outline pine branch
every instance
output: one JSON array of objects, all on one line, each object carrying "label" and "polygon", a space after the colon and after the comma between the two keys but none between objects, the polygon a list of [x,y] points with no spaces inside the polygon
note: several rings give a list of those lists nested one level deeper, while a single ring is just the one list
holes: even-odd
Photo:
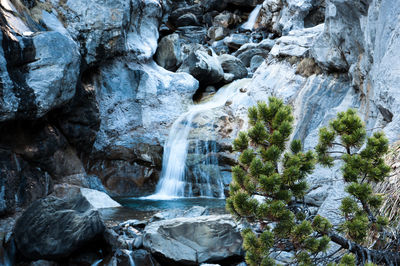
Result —
[{"label": "pine branch", "polygon": [[343,248],[348,250],[359,258],[362,258],[364,264],[368,260],[372,261],[375,263],[384,263],[387,265],[400,265],[400,253],[386,250],[375,250],[366,248],[339,235],[329,231],[328,235],[334,243],[338,244]]}]

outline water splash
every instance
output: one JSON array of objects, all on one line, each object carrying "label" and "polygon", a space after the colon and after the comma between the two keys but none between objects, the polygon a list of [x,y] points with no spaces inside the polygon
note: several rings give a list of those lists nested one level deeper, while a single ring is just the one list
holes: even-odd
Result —
[{"label": "water splash", "polygon": [[262,8],[262,4],[260,4],[255,7],[255,8],[250,14],[248,19],[242,26],[243,29],[252,30],[253,30],[254,27],[261,9]]},{"label": "water splash", "polygon": [[[146,197],[146,199],[164,200],[185,197],[193,197],[192,182],[187,180],[186,169],[186,161],[188,153],[189,142],[188,138],[193,125],[193,121],[199,114],[203,114],[215,108],[223,106],[236,93],[238,93],[240,86],[237,85],[240,80],[229,85],[223,87],[208,101],[204,103],[192,106],[189,111],[179,117],[174,123],[171,128],[167,142],[164,148],[162,171],[160,180],[156,188],[156,193],[150,196]],[[205,183],[200,190],[200,196],[207,197],[213,197],[211,186],[210,177],[207,173],[198,168],[196,173],[196,168],[194,168],[194,173],[197,180],[195,181]],[[209,146],[210,141],[205,140],[206,153],[211,151],[216,153],[216,146]],[[212,156],[205,160],[202,164],[218,164]],[[219,182],[219,197],[223,197],[223,186],[221,178],[218,178]],[[200,147],[198,142],[196,145],[199,150]]]}]

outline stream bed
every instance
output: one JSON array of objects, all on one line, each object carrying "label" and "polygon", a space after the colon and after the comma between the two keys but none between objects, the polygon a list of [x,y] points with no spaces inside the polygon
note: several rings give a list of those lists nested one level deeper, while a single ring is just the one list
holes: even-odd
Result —
[{"label": "stream bed", "polygon": [[127,197],[117,197],[113,199],[117,201],[124,207],[118,208],[114,208],[102,209],[100,210],[106,223],[119,223],[130,219],[147,220],[151,218],[156,213],[169,210],[187,210],[194,206],[198,206],[207,207],[210,214],[226,214],[225,205],[225,199],[211,198],[200,197],[192,198],[178,198],[167,200],[153,200],[141,198]]}]

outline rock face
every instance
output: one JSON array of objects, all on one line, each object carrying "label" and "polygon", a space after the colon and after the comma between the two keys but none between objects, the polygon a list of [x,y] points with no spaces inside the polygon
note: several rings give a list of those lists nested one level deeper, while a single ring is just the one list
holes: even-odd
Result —
[{"label": "rock face", "polygon": [[206,262],[216,262],[242,255],[241,238],[239,231],[230,216],[204,216],[193,218],[179,218],[151,223],[145,228],[144,241],[144,246],[155,256],[166,261],[180,264],[191,265],[195,265]]},{"label": "rock face", "polygon": [[13,119],[30,119],[39,118],[43,116],[53,109],[62,105],[71,100],[74,95],[79,74],[80,58],[77,44],[69,38],[57,32],[50,32],[38,33],[32,36],[24,37],[17,37],[11,33],[5,31],[1,33],[1,39],[3,46],[0,52],[0,59],[2,71],[1,78],[2,85],[1,92],[3,96],[0,100],[0,122]]},{"label": "rock face", "polygon": [[53,197],[47,197],[47,198],[36,201],[31,205],[17,221],[14,230],[16,246],[19,252],[25,257],[32,260],[41,259],[58,259],[69,256],[73,252],[94,240],[103,233],[105,227],[98,212],[90,209],[90,205],[84,198],[80,197],[73,198],[66,201]]}]

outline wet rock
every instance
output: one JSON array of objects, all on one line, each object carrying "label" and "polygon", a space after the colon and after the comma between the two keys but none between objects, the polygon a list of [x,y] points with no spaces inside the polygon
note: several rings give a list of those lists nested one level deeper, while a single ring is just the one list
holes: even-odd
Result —
[{"label": "wet rock", "polygon": [[175,27],[179,27],[193,25],[198,25],[200,24],[203,13],[203,8],[198,4],[194,4],[196,5],[192,5],[186,6],[172,10],[171,14],[169,16],[169,20]]},{"label": "wet rock", "polygon": [[233,75],[233,77],[231,81],[230,79],[230,82],[237,79],[239,79],[247,77],[248,72],[245,66],[240,59],[237,58],[231,55],[229,55],[225,54],[218,57],[218,59],[221,65],[224,72],[224,73],[228,73]]},{"label": "wet rock", "polygon": [[145,248],[158,258],[169,262],[182,263],[189,265],[196,265],[200,263],[213,261],[214,262],[221,261],[228,259],[240,258],[243,254],[241,246],[241,237],[236,225],[227,214],[226,216],[207,216],[192,218],[179,218],[151,223],[145,228],[144,243]]},{"label": "wet rock", "polygon": [[265,58],[259,55],[254,55],[256,56],[253,56],[250,62],[250,68],[253,73],[257,70],[260,65],[265,61]]},{"label": "wet rock", "polygon": [[93,85],[96,89],[96,97],[102,119],[101,123],[92,152],[88,173],[98,176],[107,189],[115,195],[144,195],[152,193],[158,180],[163,150],[161,145],[168,136],[169,127],[184,110],[188,104],[192,102],[192,98],[198,87],[198,82],[191,76],[185,73],[172,73],[160,67],[153,62],[145,64],[140,64],[123,60],[116,60],[109,64],[102,66],[98,73],[93,77]]},{"label": "wet rock", "polygon": [[47,197],[47,198],[35,201],[22,215],[17,221],[14,230],[15,240],[18,251],[25,257],[31,259],[58,259],[67,257],[75,251],[100,237],[104,231],[105,227],[100,215],[96,210],[92,210],[89,203],[84,198],[80,197],[71,198],[67,201],[62,200],[54,197]]}]

